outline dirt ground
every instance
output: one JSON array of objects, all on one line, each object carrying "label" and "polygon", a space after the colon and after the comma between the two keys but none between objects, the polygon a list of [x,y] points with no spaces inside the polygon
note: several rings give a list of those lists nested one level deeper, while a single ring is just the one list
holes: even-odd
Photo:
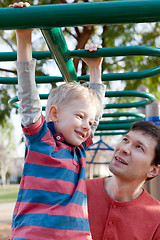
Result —
[{"label": "dirt ground", "polygon": [[5,204],[0,204],[0,240],[6,240],[10,237],[11,227],[11,222],[14,206],[16,204],[12,203],[3,203]]}]

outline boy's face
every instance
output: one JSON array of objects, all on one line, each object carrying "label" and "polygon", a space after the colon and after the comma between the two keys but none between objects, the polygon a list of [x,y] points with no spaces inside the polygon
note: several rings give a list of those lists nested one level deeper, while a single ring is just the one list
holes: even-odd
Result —
[{"label": "boy's face", "polygon": [[58,108],[57,113],[56,121],[52,120],[54,122],[55,126],[56,132],[62,134],[66,142],[71,145],[78,146],[87,139],[90,135],[90,129],[94,122],[96,114],[96,107],[91,102],[87,102],[87,100],[73,100],[65,106],[61,108]]},{"label": "boy's face", "polygon": [[150,175],[154,174],[153,169],[154,166],[150,165],[155,155],[155,150],[157,142],[150,135],[144,133],[143,131],[135,130],[136,131],[131,131],[124,136],[119,144],[116,146],[113,157],[110,164],[110,170],[117,176],[124,180],[136,182],[136,181],[140,182],[144,181],[147,177],[153,177]]}]

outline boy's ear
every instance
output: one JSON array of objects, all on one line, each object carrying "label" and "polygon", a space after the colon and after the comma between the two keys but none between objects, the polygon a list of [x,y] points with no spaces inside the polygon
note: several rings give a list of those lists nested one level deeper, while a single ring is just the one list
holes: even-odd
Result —
[{"label": "boy's ear", "polygon": [[158,176],[160,173],[160,165],[159,163],[156,167],[155,165],[151,167],[150,171],[147,173],[147,177],[150,178]]},{"label": "boy's ear", "polygon": [[58,107],[54,105],[53,104],[50,108],[49,113],[49,119],[54,122],[57,122],[58,120]]}]

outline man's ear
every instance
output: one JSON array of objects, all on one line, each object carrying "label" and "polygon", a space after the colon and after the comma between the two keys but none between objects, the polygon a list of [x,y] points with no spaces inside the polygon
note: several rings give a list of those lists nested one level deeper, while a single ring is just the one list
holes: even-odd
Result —
[{"label": "man's ear", "polygon": [[151,168],[149,172],[147,173],[147,177],[150,178],[158,176],[160,173],[160,164],[156,166],[155,165],[151,166]]},{"label": "man's ear", "polygon": [[53,104],[50,108],[49,113],[49,119],[53,122],[57,122],[58,120],[58,107],[54,105]]}]

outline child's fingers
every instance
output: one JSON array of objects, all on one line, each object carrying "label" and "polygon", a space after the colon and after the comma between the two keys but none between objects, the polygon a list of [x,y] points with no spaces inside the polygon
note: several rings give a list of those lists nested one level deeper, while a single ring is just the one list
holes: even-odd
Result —
[{"label": "child's fingers", "polygon": [[15,4],[10,4],[9,7],[18,7],[18,3],[13,3]]},{"label": "child's fingers", "polygon": [[102,48],[102,45],[97,45],[97,49]]},{"label": "child's fingers", "polygon": [[24,7],[29,7],[31,5],[27,2],[25,2],[24,5]]},{"label": "child's fingers", "polygon": [[102,46],[97,44],[93,44],[92,49],[94,50],[92,51],[97,51],[97,49],[102,48]]},{"label": "child's fingers", "polygon": [[19,2],[18,5],[20,7],[29,7],[31,5],[27,2]]},{"label": "child's fingers", "polygon": [[10,4],[9,7],[15,7],[13,8],[20,7],[19,4],[20,3],[13,3],[15,4]]},{"label": "child's fingers", "polygon": [[85,46],[85,50],[89,50],[89,44],[86,44]]},{"label": "child's fingers", "polygon": [[96,50],[103,47],[101,45],[90,43],[92,44],[86,44],[85,46],[85,50],[87,50],[91,52],[94,51],[98,51]]},{"label": "child's fingers", "polygon": [[24,2],[23,4],[23,2],[19,2],[18,5],[18,7],[23,7]]},{"label": "child's fingers", "polygon": [[90,44],[86,44],[85,46],[85,50],[87,50],[91,52],[94,51],[94,44],[92,43]]},{"label": "child's fingers", "polygon": [[8,5],[10,6],[8,7],[12,7],[16,8],[21,7],[19,8],[24,7],[28,7],[31,5],[27,2],[21,2],[17,3],[17,2],[13,4]]}]

